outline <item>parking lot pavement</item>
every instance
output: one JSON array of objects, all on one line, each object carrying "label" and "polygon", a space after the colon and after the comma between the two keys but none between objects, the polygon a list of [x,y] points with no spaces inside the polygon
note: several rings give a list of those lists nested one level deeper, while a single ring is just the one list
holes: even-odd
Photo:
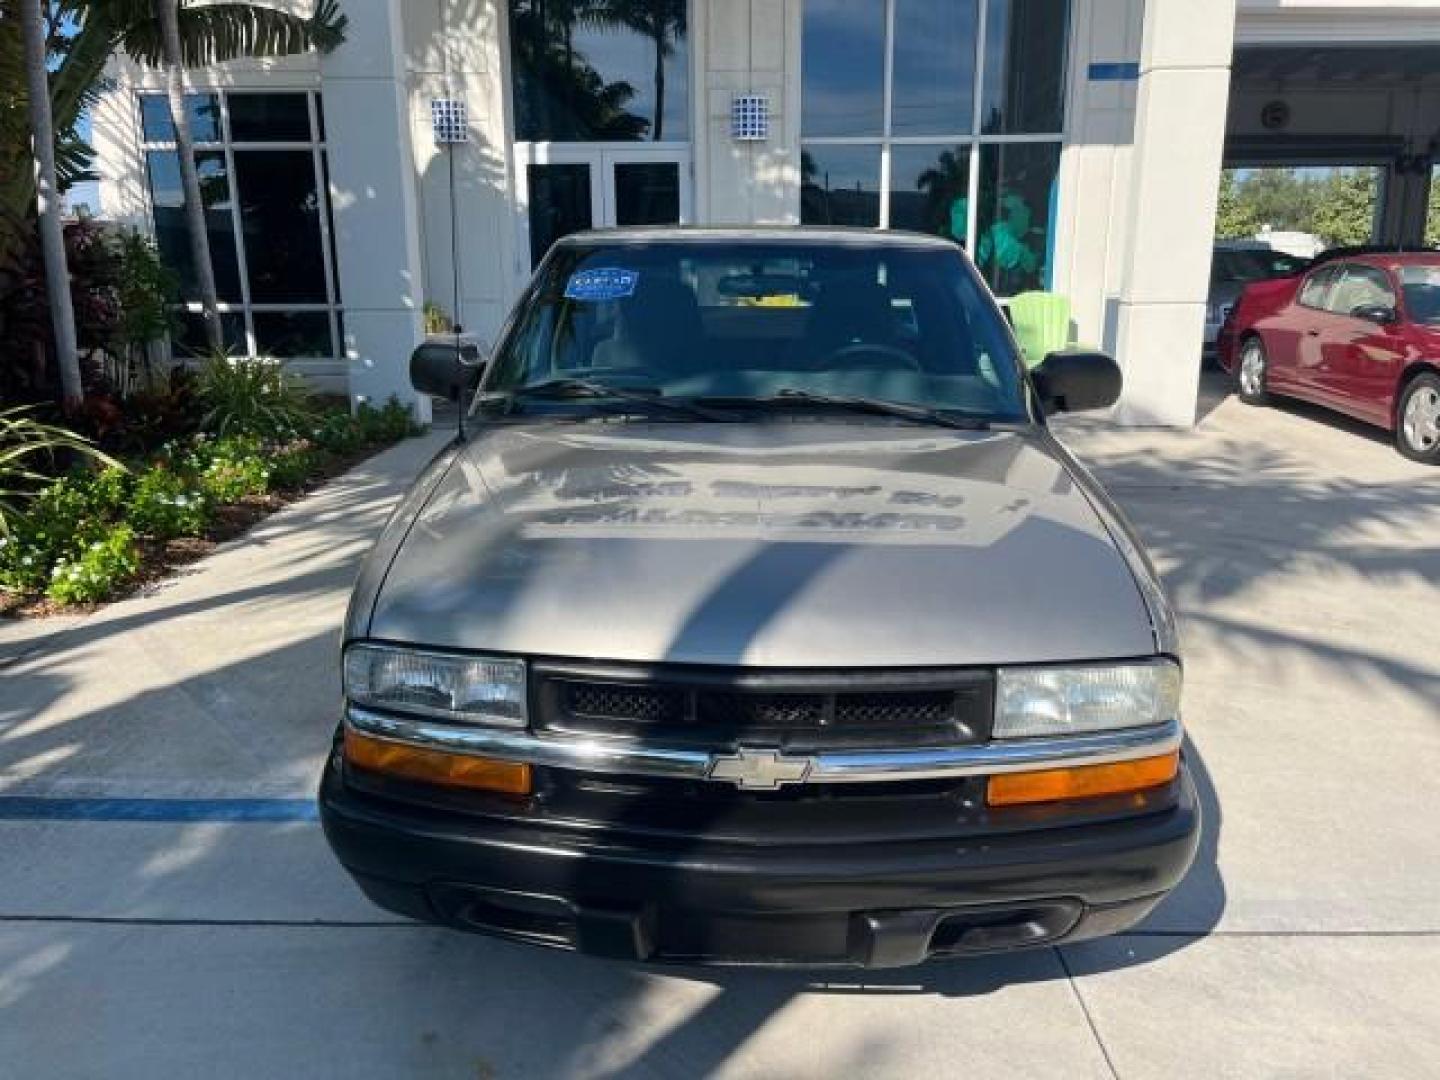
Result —
[{"label": "parking lot pavement", "polygon": [[[357,561],[397,493],[439,440],[409,442],[379,457],[153,593],[62,626],[0,626],[0,1076],[728,1076],[933,1075],[1068,1077],[1440,1076],[1440,659],[1432,633],[1440,590],[1440,475],[1402,461],[1378,436],[1307,409],[1256,410],[1224,400],[1195,432],[1117,432],[1091,421],[1063,424],[1063,437],[1094,466],[1144,534],[1183,614],[1190,751],[1208,818],[1202,853],[1183,887],[1138,930],[1111,940],[985,961],[841,978],[766,972],[641,969],[412,926],[367,905],[329,857],[308,800],[335,720],[335,633]],[[151,813],[153,796],[184,797],[184,812]]]}]

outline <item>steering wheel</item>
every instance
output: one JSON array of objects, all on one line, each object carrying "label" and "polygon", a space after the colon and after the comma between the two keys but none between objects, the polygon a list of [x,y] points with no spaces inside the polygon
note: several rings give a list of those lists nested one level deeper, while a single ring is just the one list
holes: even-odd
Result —
[{"label": "steering wheel", "polygon": [[909,370],[920,371],[918,359],[908,352],[898,347],[877,343],[855,342],[836,349],[825,358],[824,364],[825,368],[834,367],[866,368],[875,367],[888,367],[897,361]]}]

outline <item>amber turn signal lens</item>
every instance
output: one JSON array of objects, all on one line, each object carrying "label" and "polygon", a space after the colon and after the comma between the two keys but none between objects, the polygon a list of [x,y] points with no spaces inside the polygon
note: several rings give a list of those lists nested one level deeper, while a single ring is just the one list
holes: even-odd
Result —
[{"label": "amber turn signal lens", "polygon": [[997,775],[989,778],[986,802],[991,806],[1008,806],[1122,794],[1159,786],[1171,781],[1179,770],[1179,750],[1167,754],[1115,763]]},{"label": "amber turn signal lens", "polygon": [[405,779],[446,786],[527,796],[532,790],[531,768],[528,764],[503,761],[488,758],[448,753],[370,737],[347,729],[344,734],[344,754],[347,762],[354,767]]}]

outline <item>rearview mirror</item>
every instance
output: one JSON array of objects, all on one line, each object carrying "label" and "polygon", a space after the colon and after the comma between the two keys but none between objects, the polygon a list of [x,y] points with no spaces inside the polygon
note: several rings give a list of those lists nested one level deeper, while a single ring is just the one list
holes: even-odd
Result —
[{"label": "rearview mirror", "polygon": [[1352,317],[1360,319],[1380,325],[1388,325],[1397,321],[1397,313],[1393,307],[1383,304],[1367,304],[1354,307],[1350,313]]},{"label": "rearview mirror", "polygon": [[412,354],[410,361],[410,381],[416,391],[452,401],[459,402],[474,392],[478,385],[488,359],[476,342],[445,342],[429,341],[418,346]]},{"label": "rearview mirror", "polygon": [[1050,353],[1031,373],[1032,381],[1046,413],[1083,411],[1111,407],[1119,398],[1123,383],[1121,371],[1115,361],[1103,352],[1081,349],[1069,349]]}]

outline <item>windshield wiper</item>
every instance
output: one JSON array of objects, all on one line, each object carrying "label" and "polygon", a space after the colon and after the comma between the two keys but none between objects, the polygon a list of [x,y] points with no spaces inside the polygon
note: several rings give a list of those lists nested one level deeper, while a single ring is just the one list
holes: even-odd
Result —
[{"label": "windshield wiper", "polygon": [[920,423],[971,431],[989,430],[991,421],[979,417],[957,416],[935,409],[870,397],[833,395],[789,387],[778,389],[772,397],[715,397],[702,399],[717,404],[732,404],[742,406],[778,406],[807,405],[842,409],[898,418]]},{"label": "windshield wiper", "polygon": [[594,380],[578,378],[558,378],[510,390],[495,392],[482,397],[482,401],[505,401],[507,408],[523,398],[576,399],[609,399],[636,403],[713,422],[734,421],[736,417],[687,400],[667,399],[656,389],[622,388]]}]

